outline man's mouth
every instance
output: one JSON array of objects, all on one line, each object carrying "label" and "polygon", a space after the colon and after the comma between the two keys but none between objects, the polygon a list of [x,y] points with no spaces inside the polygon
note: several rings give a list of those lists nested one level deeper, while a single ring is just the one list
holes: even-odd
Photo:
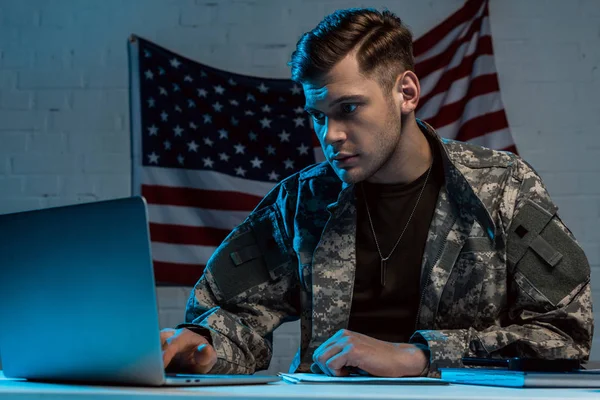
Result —
[{"label": "man's mouth", "polygon": [[358,159],[358,155],[354,154],[337,154],[333,159],[333,161],[334,165],[338,166],[338,167],[351,165],[352,164]]}]

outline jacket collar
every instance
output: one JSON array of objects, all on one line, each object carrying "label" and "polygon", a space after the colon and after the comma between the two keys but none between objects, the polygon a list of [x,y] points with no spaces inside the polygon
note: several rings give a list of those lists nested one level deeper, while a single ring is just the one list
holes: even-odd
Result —
[{"label": "jacket collar", "polygon": [[417,122],[423,133],[432,137],[439,147],[441,156],[442,155],[446,187],[449,199],[457,206],[459,214],[463,212],[473,216],[484,229],[490,240],[494,241],[497,235],[496,226],[491,215],[479,196],[476,193],[474,188],[465,177],[461,170],[465,168],[461,163],[460,156],[461,152],[454,151],[450,151],[451,146],[457,142],[449,139],[441,138],[432,126],[417,118]]},{"label": "jacket collar", "polygon": [[[474,188],[465,177],[461,170],[465,168],[461,163],[460,152],[450,150],[450,147],[457,142],[449,139],[441,138],[434,129],[427,123],[417,118],[417,122],[423,133],[431,137],[439,147],[442,156],[445,179],[445,184],[449,199],[456,205],[458,214],[465,214],[474,216],[486,233],[491,241],[495,241],[497,234],[496,226],[491,215],[481,200],[476,193]],[[354,184],[349,184],[344,182],[340,193],[336,202],[332,203],[327,206],[327,210],[331,213],[345,210],[345,204],[354,200],[353,192],[354,188]]]}]

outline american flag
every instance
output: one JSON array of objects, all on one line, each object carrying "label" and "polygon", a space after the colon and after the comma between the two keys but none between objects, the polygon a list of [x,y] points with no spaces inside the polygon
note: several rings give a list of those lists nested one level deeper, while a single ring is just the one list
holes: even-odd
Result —
[{"label": "american flag", "polygon": [[[141,194],[148,202],[152,251],[156,281],[160,284],[194,285],[213,252],[231,230],[242,222],[269,190],[283,178],[324,158],[304,109],[304,96],[301,87],[290,80],[261,78],[230,73],[194,61],[133,35],[130,39],[130,93],[131,105],[133,194]],[[501,104],[494,67],[487,13],[487,1],[468,0],[463,8],[415,42],[416,69],[421,81],[423,95],[417,115],[438,127],[443,136],[471,141],[501,149],[514,149]]]},{"label": "american flag", "polygon": [[467,0],[463,7],[413,43],[413,50],[416,61],[415,69],[421,85],[421,96],[416,115],[431,124],[441,136],[466,142],[470,142],[494,149],[518,152],[510,132],[500,93],[493,53],[492,39],[490,30],[488,0]]}]

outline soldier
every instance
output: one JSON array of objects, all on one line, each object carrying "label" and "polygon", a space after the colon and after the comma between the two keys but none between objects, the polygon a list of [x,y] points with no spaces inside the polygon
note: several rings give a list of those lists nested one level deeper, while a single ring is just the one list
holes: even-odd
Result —
[{"label": "soldier", "polygon": [[234,229],[215,252],[189,298],[184,325],[161,331],[165,363],[171,371],[248,374],[268,367],[272,353],[272,331],[286,321],[301,319],[301,345],[289,371],[318,371],[339,377],[354,372],[383,376],[439,376],[439,367],[462,367],[462,356],[490,357],[589,358],[593,329],[590,269],[585,254],[562,221],[538,174],[524,160],[514,154],[440,138],[432,127],[414,117],[421,90],[414,68],[411,33],[393,13],[369,9],[336,10],[300,39],[290,61],[292,79],[303,86],[307,110],[328,161],[309,167],[283,180],[271,191],[241,225]]}]

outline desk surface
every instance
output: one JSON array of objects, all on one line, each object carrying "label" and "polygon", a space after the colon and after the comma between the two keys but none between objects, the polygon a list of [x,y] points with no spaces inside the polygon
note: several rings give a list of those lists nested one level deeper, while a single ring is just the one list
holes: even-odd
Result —
[{"label": "desk surface", "polygon": [[264,400],[287,399],[302,400],[325,399],[329,400],[346,399],[400,399],[437,400],[480,399],[493,400],[516,399],[568,399],[579,400],[600,398],[600,389],[519,389],[461,385],[429,386],[360,385],[306,384],[297,385],[281,383],[263,385],[241,386],[160,388],[99,386],[38,383],[5,379],[0,370],[0,397],[10,396],[10,399],[63,399],[68,396],[70,400],[87,399],[135,399],[146,398],[152,400],[178,398],[189,396],[199,396],[203,399],[251,399]]}]

